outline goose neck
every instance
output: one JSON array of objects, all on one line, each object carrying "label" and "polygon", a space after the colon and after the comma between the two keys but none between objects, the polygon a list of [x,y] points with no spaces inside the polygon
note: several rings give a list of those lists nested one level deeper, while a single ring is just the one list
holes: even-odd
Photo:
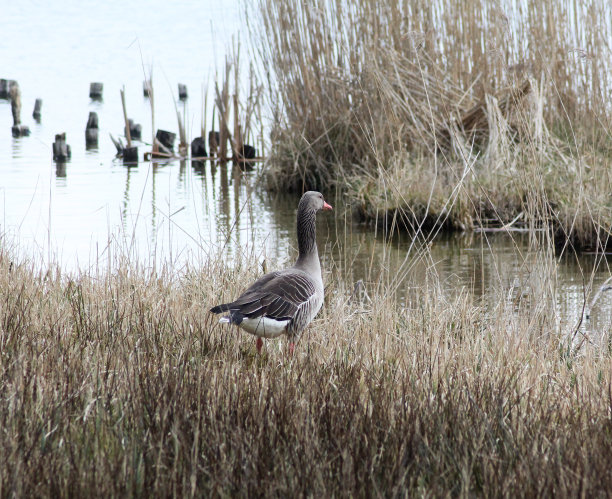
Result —
[{"label": "goose neck", "polygon": [[316,211],[307,209],[305,210],[299,210],[297,218],[297,235],[299,254],[298,262],[303,261],[312,260],[312,258],[316,258],[318,262],[318,254],[316,242]]}]

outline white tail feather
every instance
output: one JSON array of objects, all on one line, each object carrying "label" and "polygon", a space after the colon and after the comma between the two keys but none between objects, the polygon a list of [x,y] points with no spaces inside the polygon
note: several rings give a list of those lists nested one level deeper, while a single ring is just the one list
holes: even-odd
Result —
[{"label": "white tail feather", "polygon": [[219,323],[230,323],[230,318],[226,316],[219,318]]}]

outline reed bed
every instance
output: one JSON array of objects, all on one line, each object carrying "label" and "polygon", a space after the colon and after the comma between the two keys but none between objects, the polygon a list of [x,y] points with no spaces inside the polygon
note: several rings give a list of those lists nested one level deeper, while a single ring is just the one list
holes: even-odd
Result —
[{"label": "reed bed", "polygon": [[[552,227],[560,244],[592,249],[606,245],[612,220],[609,173],[612,148],[611,67],[612,14],[605,1],[546,1],[533,5],[520,2],[381,1],[373,2],[259,0],[254,3],[261,15],[251,26],[266,75],[270,106],[273,110],[270,180],[272,188],[321,189],[334,185],[344,189],[363,216],[369,220],[387,217],[405,219],[405,226],[445,219],[448,228],[499,227],[514,221],[519,227]],[[542,207],[536,219],[529,219],[534,203]],[[436,191],[439,202],[431,198]]]},{"label": "reed bed", "polygon": [[322,312],[298,345],[296,357],[288,358],[283,340],[266,342],[263,355],[257,356],[252,337],[219,325],[207,307],[238,293],[237,279],[252,280],[259,271],[254,261],[239,261],[229,269],[218,258],[176,269],[161,267],[156,271],[118,259],[107,271],[65,276],[58,268],[42,272],[38,263],[17,258],[15,249],[4,240],[0,248],[0,494],[4,496],[150,496],[307,495],[312,496],[487,495],[504,496],[601,495],[610,490],[612,371],[608,337],[596,344],[555,327],[554,284],[555,260],[549,251],[538,251],[533,271],[534,307],[501,300],[486,309],[461,292],[450,299],[432,277],[428,286],[416,288],[404,307],[399,307],[389,289],[369,289],[371,301],[358,298],[339,284],[328,291]]}]

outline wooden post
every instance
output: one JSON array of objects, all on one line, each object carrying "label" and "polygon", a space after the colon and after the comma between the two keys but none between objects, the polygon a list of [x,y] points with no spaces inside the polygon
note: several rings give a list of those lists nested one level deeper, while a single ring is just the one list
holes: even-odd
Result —
[{"label": "wooden post", "polygon": [[21,111],[21,95],[18,83],[15,81],[11,81],[9,92],[11,101],[11,109],[13,117],[12,135],[15,137],[28,136],[30,133],[29,127],[21,125],[20,115]]},{"label": "wooden post", "polygon": [[176,134],[174,133],[158,129],[156,135],[156,140],[160,143],[167,149],[173,152],[174,142],[176,138]]},{"label": "wooden post", "polygon": [[14,80],[0,79],[0,99],[9,99],[10,97],[10,87],[17,82]]},{"label": "wooden post", "polygon": [[14,127],[20,125],[21,100],[21,96],[19,86],[17,82],[12,82],[10,86],[9,92],[11,101],[11,109],[13,117],[13,123]]},{"label": "wooden post", "polygon": [[71,157],[71,150],[70,146],[66,142],[66,133],[64,133],[55,135],[55,141],[53,144],[53,157],[54,161],[60,162],[64,162]]},{"label": "wooden post", "polygon": [[99,129],[98,122],[98,117],[96,112],[90,112],[89,115],[85,133],[86,141],[86,148],[94,147],[98,147],[98,133]]},{"label": "wooden post", "polygon": [[178,90],[179,100],[185,100],[188,98],[187,87],[185,84],[178,83]]},{"label": "wooden post", "polygon": [[97,82],[93,82],[90,84],[90,88],[89,97],[92,99],[97,100],[101,100],[103,95],[103,83]]},{"label": "wooden post", "polygon": [[245,160],[254,159],[256,156],[256,148],[250,145],[246,144],[245,143],[242,147],[241,154],[241,158]]},{"label": "wooden post", "polygon": [[39,124],[41,117],[42,99],[38,98],[35,101],[35,103],[33,112],[32,116]]},{"label": "wooden post", "polygon": [[130,148],[125,148],[123,151],[123,163],[138,163],[139,159],[138,158],[138,147],[128,147]]},{"label": "wooden post", "polygon": [[8,80],[4,79],[0,79],[0,99],[8,99],[9,97],[9,84]]},{"label": "wooden post", "polygon": [[197,157],[207,157],[206,145],[204,137],[196,137],[191,143],[191,154],[192,158]]}]

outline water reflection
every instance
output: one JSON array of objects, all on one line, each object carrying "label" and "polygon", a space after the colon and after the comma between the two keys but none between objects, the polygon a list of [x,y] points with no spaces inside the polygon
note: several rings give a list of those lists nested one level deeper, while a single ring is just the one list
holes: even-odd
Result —
[{"label": "water reflection", "polygon": [[[233,163],[170,161],[124,166],[120,161],[88,163],[72,158],[69,183],[66,163],[54,163],[54,184],[46,187],[44,173],[38,173],[38,184],[34,187],[19,170],[8,172],[5,206],[12,206],[12,196],[19,194],[22,205],[29,201],[27,214],[6,211],[7,227],[34,226],[27,217],[42,221],[31,238],[53,245],[63,242],[66,269],[86,261],[92,245],[115,236],[118,227],[130,249],[130,256],[154,265],[167,259],[215,256],[221,252],[229,266],[242,256],[268,261],[268,268],[284,267],[296,258],[295,218],[298,196],[267,193],[259,182],[260,170],[247,171]],[[520,234],[457,234],[439,237],[432,241],[403,234],[389,238],[380,230],[356,223],[342,195],[324,193],[335,209],[319,216],[317,236],[327,282],[332,286],[341,279],[349,290],[358,282],[362,282],[364,292],[388,289],[396,290],[399,303],[409,303],[418,289],[431,282],[439,282],[447,294],[468,293],[475,303],[487,308],[503,301],[519,313],[527,307],[553,306],[559,315],[557,330],[570,331],[577,326],[585,305],[610,273],[608,261],[600,256],[585,255],[560,259],[541,251],[530,250],[528,238]],[[595,337],[608,334],[612,323],[612,295],[612,291],[602,295],[580,330]],[[13,148],[19,148],[20,140],[15,139]],[[48,156],[45,165],[52,164]]]},{"label": "water reflection", "polygon": [[28,138],[26,137],[13,137],[12,142],[12,156],[15,160],[15,158],[20,158],[22,154],[23,145],[24,141],[28,140]]},{"label": "water reflection", "polygon": [[55,161],[56,168],[55,173],[58,180],[61,179],[65,179],[67,176],[67,163],[63,161],[57,161],[56,163]]}]

